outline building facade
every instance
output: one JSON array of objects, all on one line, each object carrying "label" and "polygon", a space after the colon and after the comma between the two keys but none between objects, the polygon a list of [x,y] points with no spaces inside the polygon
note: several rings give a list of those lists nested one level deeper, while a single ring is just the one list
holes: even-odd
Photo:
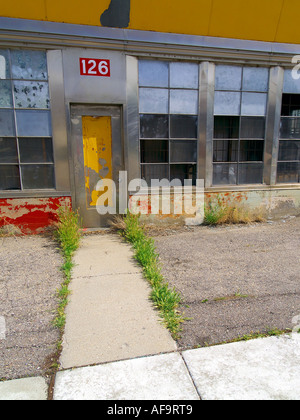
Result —
[{"label": "building facade", "polygon": [[[97,213],[96,205],[101,193],[98,180],[111,179],[116,184],[117,211],[123,212],[131,194],[130,181],[141,178],[150,185],[153,179],[204,181],[206,199],[220,197],[227,202],[241,202],[252,208],[262,208],[271,216],[300,214],[300,73],[297,66],[300,61],[300,35],[296,28],[300,7],[294,0],[209,1],[195,0],[180,1],[88,0],[84,3],[73,1],[39,0],[25,4],[19,0],[0,7],[0,226],[15,224],[25,233],[38,233],[54,221],[57,207],[63,204],[70,205],[79,210],[85,228],[107,225],[107,216]],[[108,205],[115,198],[107,196]]]}]

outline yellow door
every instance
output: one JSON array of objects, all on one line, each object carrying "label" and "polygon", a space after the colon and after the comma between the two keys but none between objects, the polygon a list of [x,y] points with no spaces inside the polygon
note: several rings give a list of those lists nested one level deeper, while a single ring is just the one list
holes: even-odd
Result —
[{"label": "yellow door", "polygon": [[[111,116],[101,116],[97,117],[89,116],[82,116],[82,123],[83,146],[84,162],[85,187],[86,195],[86,209],[96,207],[98,198],[105,193],[96,190],[98,182],[102,179],[113,179],[112,168],[112,133]],[[113,196],[108,195],[107,203],[104,205],[112,206]]]}]

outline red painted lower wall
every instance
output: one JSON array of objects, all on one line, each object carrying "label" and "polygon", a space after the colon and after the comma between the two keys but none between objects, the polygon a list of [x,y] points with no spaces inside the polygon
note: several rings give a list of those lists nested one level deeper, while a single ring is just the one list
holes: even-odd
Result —
[{"label": "red painted lower wall", "polygon": [[9,199],[0,199],[0,228],[9,225],[15,225],[20,231],[20,233],[27,234],[38,234],[43,232],[48,227],[57,221],[56,213],[59,206],[64,205],[71,206],[71,197],[58,197],[56,198],[41,198],[15,199],[17,198]]}]

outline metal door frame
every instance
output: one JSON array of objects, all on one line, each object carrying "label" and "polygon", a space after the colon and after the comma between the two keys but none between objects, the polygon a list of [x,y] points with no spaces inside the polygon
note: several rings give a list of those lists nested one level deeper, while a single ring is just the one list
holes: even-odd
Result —
[{"label": "metal door frame", "polygon": [[124,147],[122,131],[122,106],[116,105],[101,105],[79,104],[70,104],[70,124],[71,154],[73,178],[73,208],[78,209],[83,223],[83,227],[88,228],[106,227],[111,215],[98,215],[96,208],[87,208],[86,203],[85,177],[84,172],[83,138],[82,133],[82,117],[87,116],[96,117],[107,116],[111,117],[112,135],[112,165],[113,179],[116,185],[118,198],[118,188],[119,172],[124,170]]}]

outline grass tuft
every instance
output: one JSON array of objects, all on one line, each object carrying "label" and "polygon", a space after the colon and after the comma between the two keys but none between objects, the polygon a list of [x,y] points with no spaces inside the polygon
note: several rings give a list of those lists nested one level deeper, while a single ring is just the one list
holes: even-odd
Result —
[{"label": "grass tuft", "polygon": [[57,229],[54,234],[59,244],[64,260],[64,264],[62,265],[61,270],[64,274],[64,280],[60,288],[57,292],[59,300],[59,304],[56,316],[53,322],[54,326],[61,330],[64,328],[66,320],[65,311],[68,301],[68,297],[70,293],[68,287],[71,280],[72,270],[74,266],[73,259],[73,255],[79,246],[81,237],[79,219],[78,213],[73,211],[68,207],[59,207],[57,211],[58,220]]},{"label": "grass tuft", "polygon": [[205,205],[205,211],[204,224],[209,225],[234,224],[244,224],[264,222],[266,219],[261,210],[248,210],[245,206],[239,205],[225,205],[220,196],[219,195],[215,201],[209,201],[209,203]]},{"label": "grass tuft", "polygon": [[174,339],[178,339],[181,329],[181,325],[185,320],[179,310],[179,306],[181,302],[181,296],[175,289],[170,288],[168,284],[163,277],[159,263],[159,257],[156,251],[154,240],[146,235],[144,227],[141,225],[139,216],[128,213],[123,219],[122,223],[117,224],[119,231],[126,240],[132,244],[135,252],[135,258],[143,268],[144,275],[152,287],[150,298],[159,312],[164,324],[170,331]]},{"label": "grass tuft", "polygon": [[64,256],[67,261],[71,261],[72,257],[74,253],[78,248],[80,241],[79,218],[78,213],[73,211],[68,207],[63,206],[58,208],[57,212],[58,220],[57,230],[55,234],[58,241],[62,250]]}]

